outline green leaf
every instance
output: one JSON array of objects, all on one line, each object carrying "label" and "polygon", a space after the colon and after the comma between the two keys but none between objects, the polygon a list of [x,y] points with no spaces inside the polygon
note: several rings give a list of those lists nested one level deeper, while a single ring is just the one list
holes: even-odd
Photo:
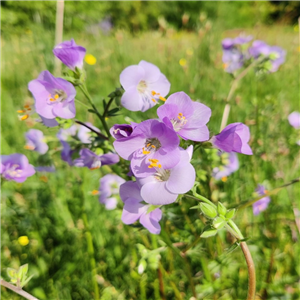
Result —
[{"label": "green leaf", "polygon": [[18,270],[18,279],[21,281],[26,278],[26,275],[28,271],[28,264],[25,264],[21,266]]},{"label": "green leaf", "polygon": [[217,211],[213,206],[206,203],[200,203],[200,208],[203,214],[207,217],[213,219],[217,216]]},{"label": "green leaf", "polygon": [[22,279],[20,286],[22,287],[26,285],[31,279],[34,275],[32,275],[27,278],[25,280],[25,277],[23,281]]},{"label": "green leaf", "polygon": [[236,210],[237,209],[232,209],[228,211],[225,216],[227,219],[230,219],[234,217]]},{"label": "green leaf", "polygon": [[119,111],[119,108],[116,108],[112,109],[109,111],[108,112],[108,116],[112,116]]},{"label": "green leaf", "polygon": [[7,275],[12,279],[13,279],[17,280],[18,276],[18,271],[12,268],[7,268]]},{"label": "green leaf", "polygon": [[88,112],[96,114],[96,112],[92,109],[88,109]]},{"label": "green leaf", "polygon": [[213,227],[217,229],[220,229],[224,227],[226,223],[222,217],[218,217],[214,219],[213,222]]},{"label": "green leaf", "polygon": [[227,211],[226,207],[220,202],[218,202],[217,210],[218,210],[219,215],[225,216],[227,212]]},{"label": "green leaf", "polygon": [[211,230],[207,230],[203,232],[200,236],[202,238],[207,238],[213,236],[215,236],[216,235],[218,231],[215,229],[209,229]]}]

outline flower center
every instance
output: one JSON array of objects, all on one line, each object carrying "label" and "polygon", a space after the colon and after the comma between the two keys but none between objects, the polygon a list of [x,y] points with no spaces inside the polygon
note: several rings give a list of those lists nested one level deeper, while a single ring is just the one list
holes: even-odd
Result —
[{"label": "flower center", "polygon": [[145,81],[143,80],[141,81],[140,81],[137,87],[138,92],[143,93],[145,93],[146,89],[147,89],[147,85]]},{"label": "flower center", "polygon": [[170,120],[173,126],[174,131],[176,131],[176,132],[182,129],[187,122],[187,120],[185,116],[181,113],[179,113],[177,117],[177,119],[172,119]]},{"label": "flower center", "polygon": [[150,138],[146,139],[145,147],[143,147],[143,154],[149,154],[154,151],[155,152],[161,148],[161,144],[159,140],[156,138]]},{"label": "flower center", "polygon": [[67,97],[67,95],[63,90],[59,90],[55,89],[54,91],[54,95],[49,94],[49,96],[47,102],[49,104],[60,102],[64,101]]},{"label": "flower center", "polygon": [[154,178],[158,181],[162,182],[163,181],[167,181],[169,179],[171,170],[164,170],[159,162],[159,160],[157,159],[149,159],[150,163],[151,164],[147,167],[151,169],[154,168],[155,168],[156,172],[154,174]]},{"label": "flower center", "polygon": [[4,173],[4,174],[9,176],[10,177],[21,177],[21,175],[23,171],[22,169],[18,169],[21,167],[17,164],[14,164],[8,168]]}]

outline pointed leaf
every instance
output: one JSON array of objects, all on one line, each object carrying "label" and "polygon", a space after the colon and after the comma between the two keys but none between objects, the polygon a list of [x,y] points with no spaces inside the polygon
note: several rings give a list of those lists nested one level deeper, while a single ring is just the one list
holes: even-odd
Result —
[{"label": "pointed leaf", "polygon": [[230,219],[234,217],[236,210],[234,209],[232,209],[228,211],[225,216],[227,219]]},{"label": "pointed leaf", "polygon": [[12,279],[16,279],[17,281],[17,274],[18,274],[17,270],[16,270],[12,268],[7,268],[7,275]]},{"label": "pointed leaf", "polygon": [[213,227],[217,229],[220,229],[224,227],[226,223],[226,222],[222,217],[218,217],[214,219],[213,222]]},{"label": "pointed leaf", "polygon": [[21,282],[20,286],[22,287],[26,285],[31,279],[34,275],[29,276],[27,279],[26,279]]},{"label": "pointed leaf", "polygon": [[28,264],[25,264],[21,266],[18,270],[18,279],[21,281],[26,278],[26,275],[28,271]]},{"label": "pointed leaf", "polygon": [[207,238],[213,236],[215,236],[217,234],[217,230],[215,229],[212,229],[205,231],[199,236],[202,238]]},{"label": "pointed leaf", "polygon": [[218,202],[217,210],[218,210],[219,215],[221,215],[225,216],[227,211],[226,207],[220,202]]}]

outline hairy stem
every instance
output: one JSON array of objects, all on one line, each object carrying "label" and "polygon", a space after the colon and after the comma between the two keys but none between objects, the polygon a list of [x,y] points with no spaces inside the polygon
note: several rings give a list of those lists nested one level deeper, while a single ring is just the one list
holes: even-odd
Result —
[{"label": "hairy stem", "polygon": [[20,288],[13,285],[2,279],[1,280],[1,285],[11,290],[20,295],[29,300],[37,300],[39,299],[35,297]]},{"label": "hairy stem", "polygon": [[255,299],[256,287],[256,281],[255,268],[253,260],[251,254],[247,245],[246,242],[241,242],[240,245],[241,247],[247,263],[249,277],[248,280],[248,291],[247,300],[253,300]]},{"label": "hairy stem", "polygon": [[78,120],[75,120],[75,122],[87,128],[98,135],[100,137],[106,140],[108,140],[108,138],[99,132],[93,129],[93,128],[86,124]]}]

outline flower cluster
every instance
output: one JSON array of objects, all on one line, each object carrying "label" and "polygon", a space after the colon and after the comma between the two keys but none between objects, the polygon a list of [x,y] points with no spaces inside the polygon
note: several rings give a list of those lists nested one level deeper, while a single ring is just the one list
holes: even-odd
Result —
[{"label": "flower cluster", "polygon": [[229,73],[233,73],[237,70],[243,67],[248,65],[252,62],[256,62],[258,70],[265,72],[275,72],[279,69],[280,65],[284,63],[286,54],[286,51],[281,48],[277,46],[271,46],[260,40],[255,40],[249,48],[249,43],[252,39],[251,35],[246,37],[239,36],[233,39],[227,38],[222,41],[223,56],[222,58],[224,66],[224,70]]}]

